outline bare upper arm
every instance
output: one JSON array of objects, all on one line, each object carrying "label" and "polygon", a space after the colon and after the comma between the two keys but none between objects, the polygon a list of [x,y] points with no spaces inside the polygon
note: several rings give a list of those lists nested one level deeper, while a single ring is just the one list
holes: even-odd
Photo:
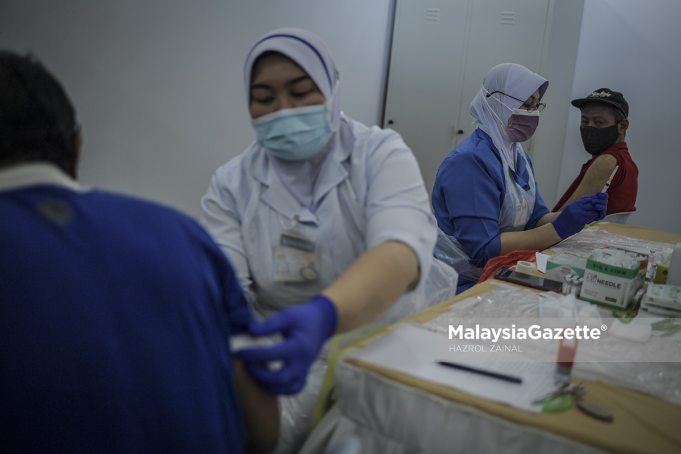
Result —
[{"label": "bare upper arm", "polygon": [[586,172],[581,182],[572,195],[563,206],[565,206],[581,198],[586,195],[594,194],[601,191],[617,164],[616,158],[609,154],[604,154],[596,158]]},{"label": "bare upper arm", "polygon": [[235,382],[236,389],[241,405],[246,431],[246,452],[252,453],[267,452],[271,451],[276,447],[279,434],[279,407],[277,397],[265,392],[253,381],[240,360],[234,358]]}]

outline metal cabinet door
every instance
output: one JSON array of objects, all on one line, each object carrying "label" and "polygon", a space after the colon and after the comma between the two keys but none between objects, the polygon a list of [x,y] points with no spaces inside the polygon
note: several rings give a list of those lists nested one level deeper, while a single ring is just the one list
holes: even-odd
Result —
[{"label": "metal cabinet door", "polygon": [[473,131],[472,118],[469,113],[469,105],[476,93],[480,90],[485,73],[492,67],[500,63],[517,63],[541,74],[543,49],[547,38],[547,33],[551,19],[549,15],[549,0],[485,0],[473,2],[469,21],[471,25],[468,40],[463,87],[463,97],[456,120],[459,133],[455,141],[457,143]]},{"label": "metal cabinet door", "polygon": [[384,127],[392,128],[399,132],[415,154],[426,182],[426,187],[430,191],[438,165],[451,147],[453,119],[458,115],[463,77],[466,27],[469,0],[398,0],[396,6],[384,120]]},{"label": "metal cabinet door", "polygon": [[419,163],[428,191],[432,187],[438,167],[445,155],[474,129],[468,109],[473,96],[480,88],[485,72],[498,63],[513,62],[522,64],[535,71],[540,72],[542,55],[550,20],[550,0],[397,0],[383,125],[398,131],[413,151]]}]

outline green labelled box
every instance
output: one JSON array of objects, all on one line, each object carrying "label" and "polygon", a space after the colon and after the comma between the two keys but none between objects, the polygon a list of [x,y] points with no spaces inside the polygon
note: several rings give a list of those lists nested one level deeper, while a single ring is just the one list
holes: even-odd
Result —
[{"label": "green labelled box", "polygon": [[635,267],[627,268],[621,267],[597,261],[590,257],[587,261],[586,265],[586,269],[593,270],[606,275],[628,279],[632,279],[636,277],[640,274],[640,267],[637,263]]},{"label": "green labelled box", "polygon": [[575,274],[580,277],[583,277],[587,260],[584,258],[569,254],[559,254],[550,257],[547,262],[545,277],[555,280],[562,281],[567,274]]},{"label": "green labelled box", "polygon": [[649,284],[644,297],[644,301],[647,303],[673,310],[681,311],[681,287],[677,286],[658,284]]},{"label": "green labelled box", "polygon": [[[643,285],[644,275],[641,270],[640,264],[634,260],[628,260],[630,266],[619,266],[599,260],[592,255],[587,261],[579,298],[594,303],[602,304],[618,308],[624,308],[628,307],[636,291]],[[609,257],[601,257],[607,259]]]}]

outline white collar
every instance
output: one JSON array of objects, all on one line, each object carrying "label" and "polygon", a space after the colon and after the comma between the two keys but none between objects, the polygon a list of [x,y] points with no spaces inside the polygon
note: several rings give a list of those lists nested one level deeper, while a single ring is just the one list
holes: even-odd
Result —
[{"label": "white collar", "polygon": [[83,192],[88,190],[70,177],[55,165],[44,161],[39,161],[14,165],[6,168],[0,168],[0,191],[4,191],[16,189],[24,187],[40,185],[52,185],[62,187],[76,191]]}]

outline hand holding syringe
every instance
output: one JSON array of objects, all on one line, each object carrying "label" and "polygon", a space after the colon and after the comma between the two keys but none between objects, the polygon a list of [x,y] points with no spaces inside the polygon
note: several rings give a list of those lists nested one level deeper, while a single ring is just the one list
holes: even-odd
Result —
[{"label": "hand holding syringe", "polygon": [[612,181],[619,167],[620,166],[616,165],[605,184],[603,188],[600,192],[604,192],[603,193],[607,192]]}]

